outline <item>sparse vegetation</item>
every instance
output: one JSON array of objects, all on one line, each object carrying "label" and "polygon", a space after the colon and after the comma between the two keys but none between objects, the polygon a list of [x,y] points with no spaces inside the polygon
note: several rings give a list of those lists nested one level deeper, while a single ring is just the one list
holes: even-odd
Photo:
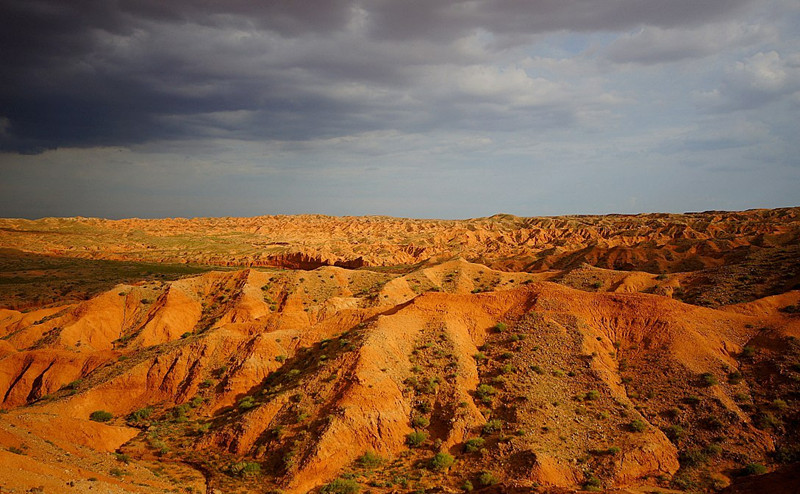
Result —
[{"label": "sparse vegetation", "polygon": [[498,483],[499,479],[490,471],[484,471],[480,473],[478,478],[479,482],[482,486],[490,486]]},{"label": "sparse vegetation", "polygon": [[362,468],[368,469],[372,469],[376,468],[380,466],[385,462],[384,458],[372,451],[367,451],[366,453],[357,459],[357,464]]},{"label": "sparse vegetation", "polygon": [[406,441],[409,446],[413,447],[417,447],[423,443],[428,437],[427,433],[420,431],[413,431],[406,436]]},{"label": "sparse vegetation", "polygon": [[431,468],[436,471],[445,471],[449,469],[455,462],[454,457],[448,453],[444,452],[440,452],[435,454],[431,461]]},{"label": "sparse vegetation", "polygon": [[96,410],[90,414],[89,418],[93,421],[98,422],[107,422],[113,419],[113,414],[104,410]]},{"label": "sparse vegetation", "polygon": [[323,487],[320,492],[327,494],[356,494],[360,492],[361,488],[359,484],[355,480],[342,478],[338,478]]},{"label": "sparse vegetation", "polygon": [[636,420],[631,421],[628,426],[631,431],[636,432],[643,432],[647,430],[647,426],[644,421],[638,419],[634,419]]},{"label": "sparse vegetation", "polygon": [[480,451],[484,446],[486,441],[482,438],[478,437],[476,438],[472,438],[466,441],[464,447],[465,452],[472,453]]}]

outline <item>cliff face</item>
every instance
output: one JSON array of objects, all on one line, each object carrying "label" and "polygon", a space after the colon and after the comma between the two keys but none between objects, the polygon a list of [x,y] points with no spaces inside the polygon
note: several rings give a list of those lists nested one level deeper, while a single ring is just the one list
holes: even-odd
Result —
[{"label": "cliff face", "polygon": [[[381,493],[402,484],[457,489],[467,480],[478,483],[485,472],[509,488],[539,485],[575,489],[597,481],[607,488],[695,478],[699,471],[685,458],[700,451],[716,472],[727,472],[749,462],[761,462],[790,433],[778,427],[761,427],[766,413],[779,420],[792,409],[772,409],[773,395],[798,386],[785,369],[766,366],[772,353],[789,363],[799,356],[800,323],[790,308],[800,303],[800,292],[792,291],[740,305],[713,309],[686,304],[667,296],[680,279],[591,268],[538,274],[497,271],[459,259],[397,274],[323,266],[312,271],[252,270],[207,273],[170,282],[118,286],[83,302],[23,313],[6,309],[0,312],[0,414],[0,444],[28,454],[2,452],[4,460],[35,473],[26,478],[0,473],[1,485],[37,487],[67,451],[79,451],[86,462],[66,459],[72,466],[56,478],[85,486],[94,477],[111,492],[137,482],[141,491],[160,490],[169,480],[153,474],[154,465],[180,472],[195,489],[308,492],[345,474]],[[110,473],[108,450],[129,457],[124,483]],[[429,466],[434,453],[451,454],[457,461],[446,469]],[[98,409],[114,417],[103,424],[88,419]],[[602,285],[589,291],[570,288],[595,279]],[[372,464],[362,458],[367,453],[378,455]],[[556,276],[565,285],[545,281]]]}]

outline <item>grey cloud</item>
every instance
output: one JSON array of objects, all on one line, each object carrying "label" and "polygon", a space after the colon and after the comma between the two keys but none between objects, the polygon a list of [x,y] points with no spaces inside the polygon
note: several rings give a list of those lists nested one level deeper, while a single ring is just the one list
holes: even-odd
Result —
[{"label": "grey cloud", "polygon": [[542,0],[523,2],[516,0],[489,0],[476,2],[464,1],[459,2],[420,0],[399,2],[392,0],[382,0],[370,3],[368,11],[373,24],[372,31],[375,36],[385,36],[395,39],[459,36],[476,28],[498,33],[548,33],[562,30],[581,31],[612,31],[628,29],[640,25],[647,25],[663,27],[694,26],[714,20],[730,18],[747,6],[759,3],[753,0],[674,0],[667,2],[646,2],[638,0],[607,0],[600,2],[589,0]]},{"label": "grey cloud", "polygon": [[699,106],[715,112],[727,112],[757,109],[775,103],[784,102],[783,107],[775,109],[775,113],[782,113],[789,108],[797,106],[797,102],[791,102],[791,96],[800,90],[800,52],[784,55],[773,50],[766,52],[759,52],[729,65],[726,70],[720,85],[712,90],[696,94],[696,100]]},{"label": "grey cloud", "polygon": [[[627,0],[601,2],[551,0],[532,2],[489,0],[476,2],[327,0],[313,3],[283,0],[265,2],[193,0],[160,1],[152,0],[31,0],[24,2],[4,0],[0,5],[0,116],[7,124],[0,138],[0,149],[33,152],[63,146],[126,145],[163,139],[224,134],[242,138],[305,139],[384,129],[424,130],[444,126],[475,128],[491,124],[510,129],[519,124],[536,128],[542,121],[564,126],[573,123],[581,97],[563,90],[548,104],[498,101],[495,96],[466,91],[454,80],[434,81],[445,85],[438,88],[426,86],[437,71],[493,64],[502,59],[497,43],[502,39],[504,51],[514,47],[510,39],[529,42],[532,35],[562,30],[586,31],[628,29],[642,24],[662,27],[687,26],[730,17],[753,2],[742,0],[677,1],[656,3]],[[250,112],[250,120],[224,120],[213,113]]]},{"label": "grey cloud", "polygon": [[648,65],[710,56],[732,47],[764,42],[776,38],[776,31],[772,28],[759,25],[728,22],[730,23],[711,24],[693,28],[667,29],[651,26],[641,28],[637,32],[621,36],[608,47],[604,54],[610,61],[618,63],[631,63]]}]

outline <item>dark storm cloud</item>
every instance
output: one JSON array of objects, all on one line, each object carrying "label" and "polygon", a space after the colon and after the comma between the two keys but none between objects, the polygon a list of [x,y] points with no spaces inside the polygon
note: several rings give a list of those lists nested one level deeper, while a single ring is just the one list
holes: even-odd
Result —
[{"label": "dark storm cloud", "polygon": [[[502,71],[488,74],[462,69],[492,57],[492,44],[465,49],[457,42],[471,33],[487,32],[506,48],[517,37],[563,30],[594,31],[629,29],[640,25],[662,27],[689,26],[728,18],[752,1],[726,0],[652,2],[639,0],[593,1],[540,1],[492,0],[473,2],[383,0],[375,2],[339,0],[304,2],[290,0],[254,1],[43,0],[7,1],[0,3],[0,117],[0,149],[32,153],[56,147],[135,144],[155,140],[217,136],[244,139],[302,140],[386,129],[414,132],[444,127],[473,129],[491,125],[493,129],[567,125],[578,117],[569,102],[575,99],[568,89],[549,88],[547,81],[521,81]],[[484,90],[491,85],[510,88],[511,92]],[[535,96],[517,98],[514,89]]]}]

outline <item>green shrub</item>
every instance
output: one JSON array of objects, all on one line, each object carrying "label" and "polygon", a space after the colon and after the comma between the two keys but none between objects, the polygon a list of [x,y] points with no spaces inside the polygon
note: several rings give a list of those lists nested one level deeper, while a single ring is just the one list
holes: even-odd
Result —
[{"label": "green shrub", "polygon": [[537,374],[541,375],[544,374],[544,371],[540,366],[536,365],[532,365],[531,364],[530,369]]},{"label": "green shrub", "polygon": [[63,389],[74,390],[78,388],[83,381],[83,379],[79,378],[63,386]]},{"label": "green shrub", "polygon": [[708,387],[708,386],[712,386],[718,384],[718,381],[716,377],[712,374],[707,372],[700,375],[700,381],[702,385]]},{"label": "green shrub", "polygon": [[183,404],[173,408],[171,411],[172,421],[178,423],[182,423],[188,421],[188,413],[190,409],[190,404]]},{"label": "green shrub", "polygon": [[664,429],[665,435],[673,442],[678,442],[684,435],[685,431],[683,427],[679,425],[671,425]]},{"label": "green shrub", "polygon": [[413,417],[411,422],[413,427],[416,428],[425,428],[429,426],[430,425],[430,421],[427,417],[418,415],[418,416]]},{"label": "green shrub", "polygon": [[497,393],[497,389],[490,385],[486,384],[482,384],[478,386],[476,392],[476,396],[481,399],[484,399],[492,396]]},{"label": "green shrub", "polygon": [[738,371],[733,371],[728,374],[728,382],[731,384],[735,385],[740,383],[743,379],[743,375]]},{"label": "green shrub", "polygon": [[284,355],[277,355],[275,358],[276,361],[280,363],[281,363],[285,362],[286,358],[286,356]]},{"label": "green shrub", "polygon": [[357,461],[358,465],[362,468],[371,469],[379,467],[380,465],[384,463],[384,458],[376,453],[368,450],[365,454],[358,458]]},{"label": "green shrub", "polygon": [[479,437],[475,438],[472,438],[466,441],[464,445],[464,449],[466,453],[471,453],[479,451],[485,444],[485,439]]},{"label": "green shrub", "polygon": [[595,400],[599,398],[600,396],[599,392],[595,390],[591,390],[585,394],[585,399],[588,400]]},{"label": "green shrub", "polygon": [[470,480],[466,480],[463,484],[462,486],[462,490],[464,490],[466,492],[472,492],[474,489],[474,487],[471,481]]},{"label": "green shrub", "polygon": [[129,414],[128,419],[131,422],[142,422],[148,420],[152,414],[154,408],[150,407],[145,407],[137,410]]},{"label": "green shrub", "polygon": [[427,441],[428,434],[424,432],[420,431],[413,431],[406,436],[406,440],[407,444],[411,447],[416,447],[422,444],[426,439]]},{"label": "green shrub", "polygon": [[439,452],[432,458],[430,466],[433,470],[438,471],[446,471],[454,464],[455,460],[453,456],[445,452]]},{"label": "green shrub", "polygon": [[507,326],[506,324],[502,322],[498,322],[494,327],[495,331],[499,333],[505,332],[507,330]]},{"label": "green shrub", "polygon": [[114,455],[117,461],[127,464],[129,464],[131,459],[129,455],[122,453],[114,453]]},{"label": "green shrub", "polygon": [[647,429],[647,425],[642,420],[636,419],[629,423],[629,428],[634,432],[643,432]]},{"label": "green shrub", "polygon": [[761,475],[767,472],[767,468],[763,465],[758,463],[750,463],[744,467],[743,471],[745,475]]},{"label": "green shrub", "polygon": [[681,452],[679,455],[679,461],[682,467],[696,467],[707,463],[709,458],[707,452],[699,449],[691,449]]},{"label": "green shrub", "polygon": [[98,422],[106,422],[112,420],[114,415],[109,412],[102,410],[96,410],[90,414],[89,418],[93,421]]},{"label": "green shrub", "polygon": [[617,446],[611,446],[606,450],[607,454],[612,455],[616,455],[620,453],[621,452],[621,448]]},{"label": "green shrub", "polygon": [[756,351],[755,347],[751,346],[744,346],[740,355],[740,357],[747,358],[751,358],[755,355]]},{"label": "green shrub", "polygon": [[257,404],[252,396],[246,396],[238,402],[237,406],[240,411],[244,411],[253,408],[257,406]]},{"label": "green shrub", "polygon": [[488,486],[496,484],[500,481],[492,472],[486,471],[482,471],[478,478],[479,483],[483,486]]},{"label": "green shrub", "polygon": [[323,487],[320,492],[327,494],[356,494],[360,492],[361,488],[357,482],[351,479],[338,478]]},{"label": "green shrub", "polygon": [[708,455],[712,457],[719,456],[722,452],[722,447],[721,445],[716,443],[711,443],[713,444],[708,445],[705,450]]},{"label": "green shrub", "polygon": [[781,420],[776,417],[770,412],[759,412],[754,418],[754,424],[760,429],[764,430],[771,429],[775,429],[781,426]]},{"label": "green shrub", "polygon": [[482,429],[484,434],[491,434],[502,430],[503,424],[501,420],[497,419],[493,419],[484,424]]},{"label": "green shrub", "polygon": [[584,483],[583,486],[586,490],[590,490],[594,491],[600,489],[601,485],[601,481],[596,477],[590,475]]},{"label": "green shrub", "polygon": [[240,477],[250,477],[255,476],[261,473],[261,467],[259,463],[253,462],[242,461],[240,462],[232,463],[228,468],[228,470],[232,475]]}]

